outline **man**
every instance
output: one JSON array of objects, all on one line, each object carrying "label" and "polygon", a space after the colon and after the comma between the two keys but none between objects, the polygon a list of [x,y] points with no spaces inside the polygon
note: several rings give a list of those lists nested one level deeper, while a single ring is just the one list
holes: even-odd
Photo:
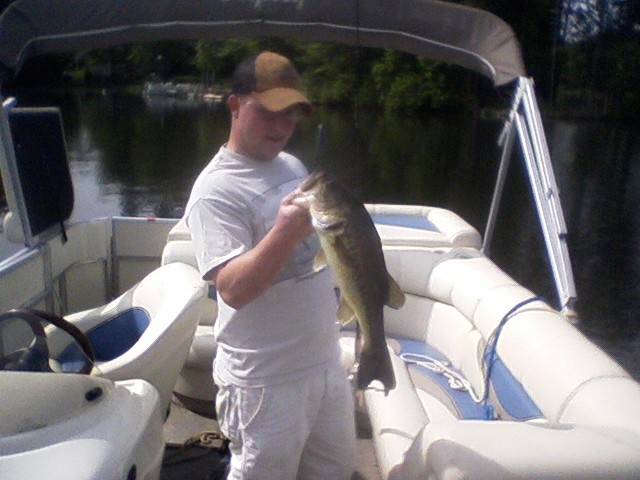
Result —
[{"label": "man", "polygon": [[234,76],[232,90],[227,102],[232,117],[229,139],[196,180],[185,213],[195,247],[199,268],[204,278],[216,285],[219,312],[214,331],[218,345],[214,364],[214,378],[219,388],[216,404],[218,419],[223,432],[231,441],[232,458],[229,479],[323,479],[350,479],[355,451],[353,399],[346,374],[339,361],[338,328],[335,321],[336,302],[329,270],[314,271],[312,265],[319,243],[312,230],[307,206],[295,202],[295,188],[309,174],[299,160],[282,151],[300,119],[312,112],[312,104],[299,89],[299,75],[289,60],[272,52],[264,52],[239,63]]}]

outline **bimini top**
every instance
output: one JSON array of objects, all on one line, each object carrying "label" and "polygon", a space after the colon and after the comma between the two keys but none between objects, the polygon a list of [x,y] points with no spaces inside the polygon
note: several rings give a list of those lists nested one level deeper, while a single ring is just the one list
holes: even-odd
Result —
[{"label": "bimini top", "polygon": [[422,57],[456,64],[483,74],[499,86],[525,75],[519,44],[510,26],[493,14],[452,3],[432,0],[121,0],[18,0],[8,3],[0,17],[0,69],[10,72],[18,70],[26,59],[37,54],[68,51],[77,51],[119,44],[172,39],[221,39],[246,36],[273,36],[396,49]]}]

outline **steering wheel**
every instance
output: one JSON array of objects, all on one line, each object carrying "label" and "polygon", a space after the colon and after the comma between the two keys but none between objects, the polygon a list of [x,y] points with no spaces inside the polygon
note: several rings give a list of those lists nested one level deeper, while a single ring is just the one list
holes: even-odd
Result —
[{"label": "steering wheel", "polygon": [[0,370],[9,370],[43,372],[53,372],[49,363],[51,359],[45,332],[41,322],[45,321],[63,330],[73,337],[80,347],[85,355],[86,359],[77,373],[87,374],[91,372],[95,359],[95,355],[92,345],[84,333],[73,324],[61,317],[47,312],[34,309],[14,309],[0,314],[0,324],[5,321],[19,319],[28,324],[34,335],[34,340],[28,347],[18,350],[0,358]]}]

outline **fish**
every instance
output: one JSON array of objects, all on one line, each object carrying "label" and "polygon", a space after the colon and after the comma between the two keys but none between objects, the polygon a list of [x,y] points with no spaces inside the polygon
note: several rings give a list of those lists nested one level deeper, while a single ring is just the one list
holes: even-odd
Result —
[{"label": "fish", "polygon": [[374,379],[382,382],[386,394],[397,386],[384,333],[383,312],[384,304],[396,309],[401,308],[405,301],[405,295],[397,283],[387,271],[380,238],[373,221],[362,202],[344,185],[324,170],[318,169],[309,175],[296,189],[299,201],[308,204],[313,227],[319,238],[321,247],[314,260],[314,269],[320,269],[328,265],[333,273],[340,295],[336,316],[338,321],[345,325],[355,317],[359,326],[359,334],[356,341],[356,359],[355,384],[357,389],[366,389]]}]

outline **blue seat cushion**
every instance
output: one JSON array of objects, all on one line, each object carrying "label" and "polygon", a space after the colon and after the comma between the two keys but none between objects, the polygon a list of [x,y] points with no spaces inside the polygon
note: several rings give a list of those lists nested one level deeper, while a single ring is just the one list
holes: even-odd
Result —
[{"label": "blue seat cushion", "polygon": [[[463,419],[486,419],[487,410],[483,404],[475,401],[467,390],[454,388],[456,381],[451,381],[448,376],[438,372],[428,366],[431,362],[415,363],[408,361],[406,365],[415,387],[424,391],[436,398],[458,418]],[[492,391],[490,407],[498,419],[527,420],[544,417],[541,412],[524,389],[521,383],[517,381],[501,360],[496,355],[490,381]],[[423,357],[447,364],[447,368],[459,377],[464,378],[460,371],[450,366],[448,358],[441,352],[435,348],[420,341],[398,338],[394,338],[389,343],[397,355],[402,356],[407,359]],[[483,391],[477,391],[477,395],[482,395]]]},{"label": "blue seat cushion", "polygon": [[93,346],[97,361],[108,361],[116,358],[123,354],[135,344],[144,332],[150,323],[150,315],[146,310],[140,307],[134,307],[123,311],[103,322],[86,333]]},{"label": "blue seat cushion", "polygon": [[456,418],[465,419],[484,419],[485,415],[481,404],[475,402],[467,390],[453,388],[449,377],[425,366],[433,361],[444,363],[455,374],[462,376],[458,370],[450,366],[447,357],[437,349],[420,341],[398,338],[394,338],[389,343],[397,355],[401,356],[407,359],[418,359],[429,360],[422,363],[405,360],[409,375],[416,389],[421,390],[438,399]]},{"label": "blue seat cushion", "polygon": [[438,232],[439,232],[438,228],[430,221],[422,216],[418,215],[404,215],[382,214],[373,214],[371,216],[375,224],[403,227]]},{"label": "blue seat cushion", "polygon": [[[150,315],[143,307],[133,307],[106,318],[100,324],[85,333],[94,349],[97,362],[104,362],[112,360],[120,356],[130,349],[140,338],[150,323]],[[56,359],[62,365],[63,371],[74,371],[74,365],[78,362],[79,346],[74,342],[67,346]]]}]

